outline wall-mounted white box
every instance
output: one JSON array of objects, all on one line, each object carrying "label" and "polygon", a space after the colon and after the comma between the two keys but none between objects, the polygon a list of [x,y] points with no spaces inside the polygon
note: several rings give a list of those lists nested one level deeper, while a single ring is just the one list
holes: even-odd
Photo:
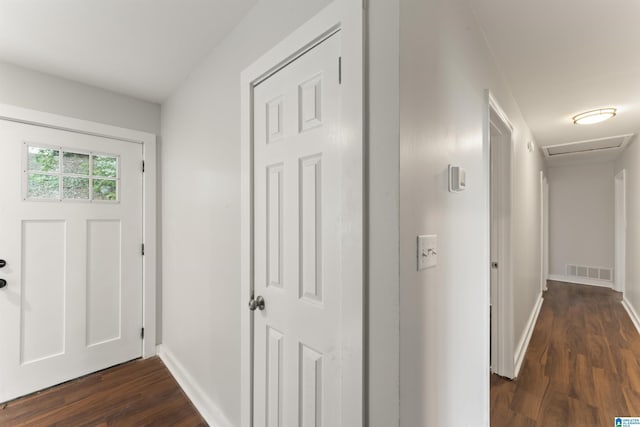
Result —
[{"label": "wall-mounted white box", "polygon": [[466,171],[459,166],[449,165],[448,169],[449,181],[449,192],[460,192],[466,190]]}]

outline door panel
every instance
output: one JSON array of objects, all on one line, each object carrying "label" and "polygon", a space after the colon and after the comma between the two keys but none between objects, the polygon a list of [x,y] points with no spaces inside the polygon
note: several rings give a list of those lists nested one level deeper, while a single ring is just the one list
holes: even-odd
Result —
[{"label": "door panel", "polygon": [[114,339],[118,339],[121,335],[120,305],[122,284],[120,275],[122,254],[121,220],[88,220],[87,225],[87,304],[86,308],[87,316],[87,345],[91,346]]},{"label": "door panel", "polygon": [[65,263],[66,222],[53,220],[43,221],[23,221],[21,241],[23,250],[23,288],[19,314],[22,321],[20,328],[20,363],[26,364],[60,355],[65,352]]},{"label": "door panel", "polygon": [[266,309],[254,313],[254,426],[339,426],[342,400],[340,378],[341,342],[341,215],[344,197],[341,184],[343,151],[339,139],[340,97],[338,67],[340,52],[340,36],[338,32],[288,65],[257,86],[254,94],[254,294],[265,297]]},{"label": "door panel", "polygon": [[8,121],[0,120],[0,193],[2,197],[0,208],[0,257],[8,262],[0,271],[0,278],[7,280],[7,286],[0,290],[0,403],[141,356],[142,298],[142,259],[140,248],[142,241],[142,145],[138,144]]}]

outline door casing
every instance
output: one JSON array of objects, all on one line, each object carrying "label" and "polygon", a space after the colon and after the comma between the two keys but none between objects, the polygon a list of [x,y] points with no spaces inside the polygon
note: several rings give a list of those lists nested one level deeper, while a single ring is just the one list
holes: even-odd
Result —
[{"label": "door casing", "polygon": [[143,269],[143,309],[143,322],[144,334],[142,350],[143,359],[156,355],[156,262],[157,247],[156,178],[157,174],[156,155],[156,136],[150,133],[113,126],[24,108],[6,104],[0,104],[0,120],[4,120],[79,133],[104,137],[117,140],[140,143],[143,148],[144,171],[143,180],[143,238],[144,248]]},{"label": "door casing", "polygon": [[362,215],[357,222],[350,224],[350,231],[342,237],[342,250],[352,260],[343,264],[342,283],[350,283],[349,287],[343,287],[342,310],[343,328],[342,395],[347,403],[342,407],[342,426],[367,426],[366,339],[365,299],[366,261],[365,243],[366,239],[365,177],[366,165],[364,131],[364,46],[363,25],[364,13],[360,3],[346,0],[336,0],[274,47],[245,70],[241,76],[241,298],[239,302],[242,311],[241,322],[241,427],[253,427],[253,370],[253,321],[247,306],[253,291],[253,118],[253,87],[340,29],[342,39],[341,96],[341,135],[343,144],[352,146],[343,161],[351,167],[343,170],[343,177],[347,185],[344,192],[350,196],[343,204],[361,211]]},{"label": "door casing", "polygon": [[626,272],[626,234],[627,230],[626,225],[626,170],[622,169],[615,177],[615,233],[615,247],[614,254],[615,258],[614,281],[614,289],[619,292],[625,292]]},{"label": "door casing", "polygon": [[[494,320],[491,325],[491,333],[487,335],[487,343],[491,339],[492,348],[490,366],[493,373],[509,378],[515,378],[515,371],[513,327],[513,288],[511,242],[512,182],[512,160],[514,156],[514,150],[512,138],[513,126],[504,112],[488,90],[486,93],[485,139],[484,144],[487,175],[487,215],[488,221],[487,254],[487,273],[486,280],[489,298],[488,304],[492,307]],[[491,259],[492,189],[492,159],[491,150],[498,150],[495,156],[496,176],[499,182],[495,189],[497,198],[495,202],[497,231],[497,250],[496,259]],[[494,261],[498,262],[497,284],[491,297],[491,265]],[[492,144],[492,134],[498,129],[497,142]]]},{"label": "door casing", "polygon": [[547,290],[548,266],[548,187],[548,181],[544,171],[540,171],[540,201],[541,205],[540,218],[540,228],[541,238],[540,242],[541,246],[540,277],[540,291],[543,292]]}]

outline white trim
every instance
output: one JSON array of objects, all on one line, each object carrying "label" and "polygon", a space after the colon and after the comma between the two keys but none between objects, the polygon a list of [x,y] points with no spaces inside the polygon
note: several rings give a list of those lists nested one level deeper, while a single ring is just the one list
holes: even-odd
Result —
[{"label": "white trim", "polygon": [[514,127],[508,117],[504,111],[500,106],[497,101],[489,90],[486,90],[486,96],[487,96],[490,109],[493,109],[494,111],[499,117],[507,126],[512,133],[514,128]]},{"label": "white trim", "polygon": [[366,238],[364,201],[365,175],[364,128],[364,12],[360,3],[349,0],[335,0],[318,14],[300,27],[242,72],[241,79],[241,285],[240,300],[241,314],[241,427],[252,427],[252,358],[253,324],[250,312],[246,307],[253,289],[252,278],[253,229],[252,182],[253,166],[251,157],[252,149],[252,89],[256,83],[296,58],[320,40],[338,29],[341,31],[342,51],[341,120],[344,131],[341,135],[346,146],[363,148],[362,152],[344,159],[351,166],[347,172],[350,179],[359,184],[345,192],[352,195],[348,202],[355,208],[361,209],[363,213],[362,221],[351,224],[353,233],[346,233],[342,240],[344,252],[361,254],[361,262],[353,262],[343,265],[342,282],[354,285],[343,288],[343,325],[342,395],[345,399],[342,408],[342,426],[361,426],[365,424],[364,417],[366,412],[365,363],[364,274],[365,259],[364,242]]},{"label": "white trim", "polygon": [[543,170],[540,170],[540,177],[540,242],[540,286],[541,292],[547,291],[547,271],[548,257],[547,250],[548,218],[547,214],[548,204],[548,186],[547,179]]},{"label": "white trim", "polygon": [[219,427],[233,427],[233,424],[215,404],[192,376],[188,372],[172,352],[165,345],[157,345],[157,352],[158,355],[182,389],[201,415],[209,425]]},{"label": "white trim", "polygon": [[545,221],[544,222],[545,225],[544,230],[544,249],[543,247],[544,255],[544,267],[543,271],[544,283],[544,291],[548,290],[547,286],[547,282],[549,275],[549,219],[550,204],[549,201],[549,183],[547,178],[545,175],[544,180],[544,200],[545,208],[543,213]]},{"label": "white trim", "polygon": [[[515,150],[513,139],[513,126],[504,112],[492,95],[490,91],[486,89],[485,93],[486,101],[484,139],[483,143],[484,147],[486,177],[487,211],[488,215],[487,238],[486,286],[489,303],[495,302],[496,318],[494,334],[496,349],[492,349],[495,365],[488,361],[487,366],[492,365],[492,371],[502,376],[510,378],[514,377],[513,287],[512,256],[512,226],[510,218],[513,211],[513,161]],[[498,227],[499,240],[497,260],[491,259],[491,143],[491,126],[503,129],[509,133],[509,139],[504,141],[508,146],[506,150],[501,150],[500,159],[500,173],[504,174],[500,182],[508,187],[501,186],[498,211],[503,212]],[[498,287],[495,301],[491,301],[491,261],[497,261],[499,266],[498,273]],[[500,123],[495,123],[492,119],[492,111],[497,117]],[[490,328],[487,323],[488,333]],[[490,340],[487,334],[487,342]]]},{"label": "white trim", "polygon": [[640,333],[640,317],[635,310],[631,304],[626,297],[623,297],[622,304],[632,321],[637,331]]},{"label": "white trim", "polygon": [[549,275],[549,280],[585,285],[603,287],[613,289],[613,281],[608,281],[596,279],[586,278],[575,276],[558,275],[552,274],[554,275]]},{"label": "white trim", "polygon": [[626,283],[626,265],[627,257],[626,253],[627,213],[627,201],[626,170],[622,169],[619,173],[615,175],[614,182],[614,220],[615,224],[614,231],[614,289],[620,292],[624,292]]},{"label": "white trim", "polygon": [[156,136],[150,133],[134,130],[48,113],[0,103],[0,119],[44,127],[143,144],[143,159],[145,163],[145,172],[143,178],[143,238],[145,246],[145,255],[143,259],[143,314],[142,325],[145,329],[145,337],[142,344],[142,357],[147,358],[156,355],[156,274],[157,234],[156,223],[157,219],[156,190],[157,176],[156,161]]},{"label": "white trim", "polygon": [[514,378],[518,376],[521,367],[533,333],[543,302],[542,292],[541,292],[528,320],[527,325],[520,339],[516,349],[514,363]]},{"label": "white trim", "polygon": [[540,169],[539,173],[540,193],[540,233],[540,289],[543,293],[545,289],[544,266],[544,202],[544,171]]}]

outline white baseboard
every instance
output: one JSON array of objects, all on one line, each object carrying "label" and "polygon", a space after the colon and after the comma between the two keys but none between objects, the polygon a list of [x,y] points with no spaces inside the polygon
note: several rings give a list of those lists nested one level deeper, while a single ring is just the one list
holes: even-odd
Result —
[{"label": "white baseboard", "polygon": [[605,281],[603,280],[586,278],[574,276],[556,275],[549,275],[548,280],[558,281],[584,285],[604,287],[609,288],[613,288],[613,281]]},{"label": "white baseboard", "polygon": [[540,293],[537,301],[532,311],[516,349],[514,361],[514,377],[515,379],[518,375],[522,364],[534,329],[542,306],[543,301],[542,294]]},{"label": "white baseboard", "polygon": [[205,420],[210,426],[221,427],[233,427],[233,425],[217,406],[207,395],[168,348],[164,345],[158,345],[157,352],[159,356],[188,397]]},{"label": "white baseboard", "polygon": [[626,297],[625,295],[623,298],[622,304],[625,309],[629,315],[637,330],[640,334],[640,318],[635,310]]}]

